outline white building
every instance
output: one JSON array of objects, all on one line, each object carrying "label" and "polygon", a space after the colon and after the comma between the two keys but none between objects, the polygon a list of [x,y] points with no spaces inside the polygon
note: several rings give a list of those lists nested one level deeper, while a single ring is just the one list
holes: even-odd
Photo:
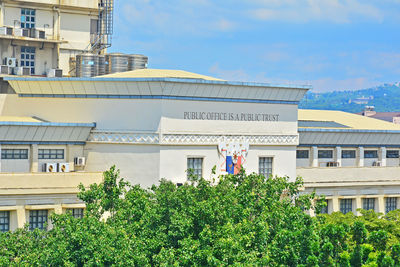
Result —
[{"label": "white building", "polygon": [[[149,186],[165,178],[181,184],[187,181],[187,168],[194,169],[194,173],[210,179],[214,165],[218,175],[227,172],[227,158],[238,156],[235,160],[240,161],[248,172],[259,172],[263,174],[296,177],[296,148],[299,143],[297,123],[298,103],[310,87],[231,82],[182,71],[158,70],[146,69],[112,75],[102,78],[38,78],[4,77],[0,97],[0,140],[2,157],[1,161],[0,188],[0,216],[7,217],[8,229],[14,229],[31,221],[31,227],[43,227],[43,225],[32,224],[33,220],[47,221],[48,212],[62,212],[66,209],[84,207],[76,198],[77,186],[80,182],[87,184],[101,181],[101,173],[114,164],[121,169],[121,175],[131,182]],[[65,172],[53,173],[45,172],[58,169]],[[84,165],[73,161],[84,160]]]},{"label": "white building", "polygon": [[[61,1],[55,0],[2,0],[0,3],[0,59],[4,65],[10,66],[10,70],[4,67],[1,74],[10,74],[14,70],[14,74],[35,75],[47,75],[51,69],[62,69],[65,76],[70,75],[70,59],[90,48],[93,43],[98,33],[99,10],[101,10],[103,1],[99,0],[86,0],[82,1],[74,0],[65,0]],[[15,69],[13,67],[26,68],[24,73],[21,69]]]},{"label": "white building", "polygon": [[318,194],[324,194],[328,201],[328,208],[324,212],[342,211],[344,213],[351,211],[358,214],[357,209],[372,209],[383,214],[400,207],[400,163],[399,159],[400,143],[400,126],[392,123],[359,115],[337,111],[305,110],[299,110],[299,124],[300,144],[297,151],[297,174],[305,179],[305,192],[311,192],[315,189]]}]

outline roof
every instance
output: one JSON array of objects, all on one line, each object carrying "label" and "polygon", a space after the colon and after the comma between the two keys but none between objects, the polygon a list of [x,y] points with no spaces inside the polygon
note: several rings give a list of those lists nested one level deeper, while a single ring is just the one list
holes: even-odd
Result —
[{"label": "roof", "polygon": [[224,80],[212,77],[194,73],[181,70],[177,70],[155,69],[139,69],[137,70],[117,73],[100,76],[97,77],[104,78],[160,78],[170,78],[193,79],[198,79],[216,81],[222,81]]},{"label": "roof", "polygon": [[[341,111],[323,110],[305,110],[299,109],[298,114],[298,121],[314,122],[320,122],[318,123],[309,123],[308,125],[304,122],[299,127],[303,129],[314,129],[347,130],[361,130],[384,131],[400,131],[400,125],[373,118],[346,112]],[[329,124],[321,122],[323,122],[332,122]]]},{"label": "roof", "polygon": [[26,122],[35,123],[42,122],[41,120],[34,118],[30,117],[26,117],[8,116],[0,116],[0,122]]}]

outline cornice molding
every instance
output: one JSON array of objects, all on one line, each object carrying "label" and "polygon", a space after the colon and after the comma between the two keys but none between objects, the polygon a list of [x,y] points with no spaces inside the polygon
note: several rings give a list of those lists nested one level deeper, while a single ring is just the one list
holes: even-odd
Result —
[{"label": "cornice molding", "polygon": [[285,145],[296,146],[299,142],[299,136],[295,134],[291,135],[214,135],[190,134],[162,134],[161,136],[157,133],[122,132],[100,131],[95,131],[90,134],[88,142],[97,143],[112,143],[135,144],[142,144],[177,145],[216,145],[222,142],[235,143],[248,143],[251,145]]}]

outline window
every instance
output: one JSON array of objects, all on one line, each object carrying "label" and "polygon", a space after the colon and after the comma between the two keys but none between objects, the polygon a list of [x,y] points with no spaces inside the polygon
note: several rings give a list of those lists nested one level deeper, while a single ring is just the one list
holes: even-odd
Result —
[{"label": "window", "polygon": [[344,214],[349,213],[347,212],[352,212],[352,199],[341,199],[340,204],[340,211]]},{"label": "window", "polygon": [[35,24],[36,18],[35,19],[36,13],[36,11],[32,9],[21,8],[21,28],[35,28]]},{"label": "window", "polygon": [[74,208],[72,209],[67,209],[67,212],[71,213],[71,214],[74,218],[78,218],[79,219],[83,218],[84,210],[83,208]]},{"label": "window", "polygon": [[29,229],[32,230],[36,229],[45,230],[46,225],[48,218],[48,211],[46,210],[33,210],[29,211]]},{"label": "window", "polygon": [[397,209],[397,198],[395,197],[390,197],[386,198],[386,213],[388,213],[389,212]]},{"label": "window", "polygon": [[64,159],[64,149],[39,149],[38,159]]},{"label": "window", "polygon": [[297,150],[296,153],[296,158],[299,159],[308,159],[309,157],[309,151],[307,150]]},{"label": "window", "polygon": [[260,157],[259,160],[259,174],[263,175],[267,178],[269,178],[273,173],[272,174],[273,168],[272,169],[273,165],[272,167],[273,162],[273,158],[271,157]]},{"label": "window", "polygon": [[193,171],[192,173],[188,171],[188,178],[190,173],[200,178],[202,177],[202,176],[203,158],[188,158],[187,161],[187,169]]},{"label": "window", "polygon": [[20,63],[21,67],[26,67],[30,68],[30,70],[31,74],[35,74],[35,54],[36,50],[35,47],[28,47],[22,46],[21,49],[21,58]]},{"label": "window", "polygon": [[399,150],[387,150],[386,155],[387,158],[399,158]]},{"label": "window", "polygon": [[333,158],[333,150],[319,150],[318,153],[318,158],[329,158],[327,159]]},{"label": "window", "polygon": [[378,158],[378,151],[376,150],[365,150],[364,153],[364,158]]},{"label": "window", "polygon": [[354,150],[342,150],[342,158],[356,158],[356,151]]},{"label": "window", "polygon": [[373,198],[366,198],[364,199],[363,200],[363,209],[366,210],[375,210],[375,199]]},{"label": "window", "polygon": [[10,230],[9,228],[10,226],[10,212],[8,211],[0,211],[0,232],[6,232]]},{"label": "window", "polygon": [[328,214],[328,200],[325,200],[326,206],[322,207],[320,213],[323,214]]},{"label": "window", "polygon": [[1,159],[28,159],[28,149],[2,149],[1,152]]}]

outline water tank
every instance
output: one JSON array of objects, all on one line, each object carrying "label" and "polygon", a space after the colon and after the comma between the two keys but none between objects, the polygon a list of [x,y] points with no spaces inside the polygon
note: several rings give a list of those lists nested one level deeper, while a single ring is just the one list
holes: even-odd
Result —
[{"label": "water tank", "polygon": [[81,54],[76,56],[76,76],[79,77],[92,77],[97,76],[98,72],[98,55],[94,54]]},{"label": "water tank", "polygon": [[117,53],[110,53],[112,54],[107,54],[105,58],[106,62],[106,70],[107,74],[109,74],[128,71],[128,55]]},{"label": "water tank", "polygon": [[129,71],[139,69],[143,69],[147,68],[148,61],[148,57],[143,55],[135,54],[130,54],[132,55],[128,55],[128,69]]},{"label": "water tank", "polygon": [[105,75],[106,73],[106,64],[105,55],[98,55],[98,74],[97,74],[98,76]]}]

